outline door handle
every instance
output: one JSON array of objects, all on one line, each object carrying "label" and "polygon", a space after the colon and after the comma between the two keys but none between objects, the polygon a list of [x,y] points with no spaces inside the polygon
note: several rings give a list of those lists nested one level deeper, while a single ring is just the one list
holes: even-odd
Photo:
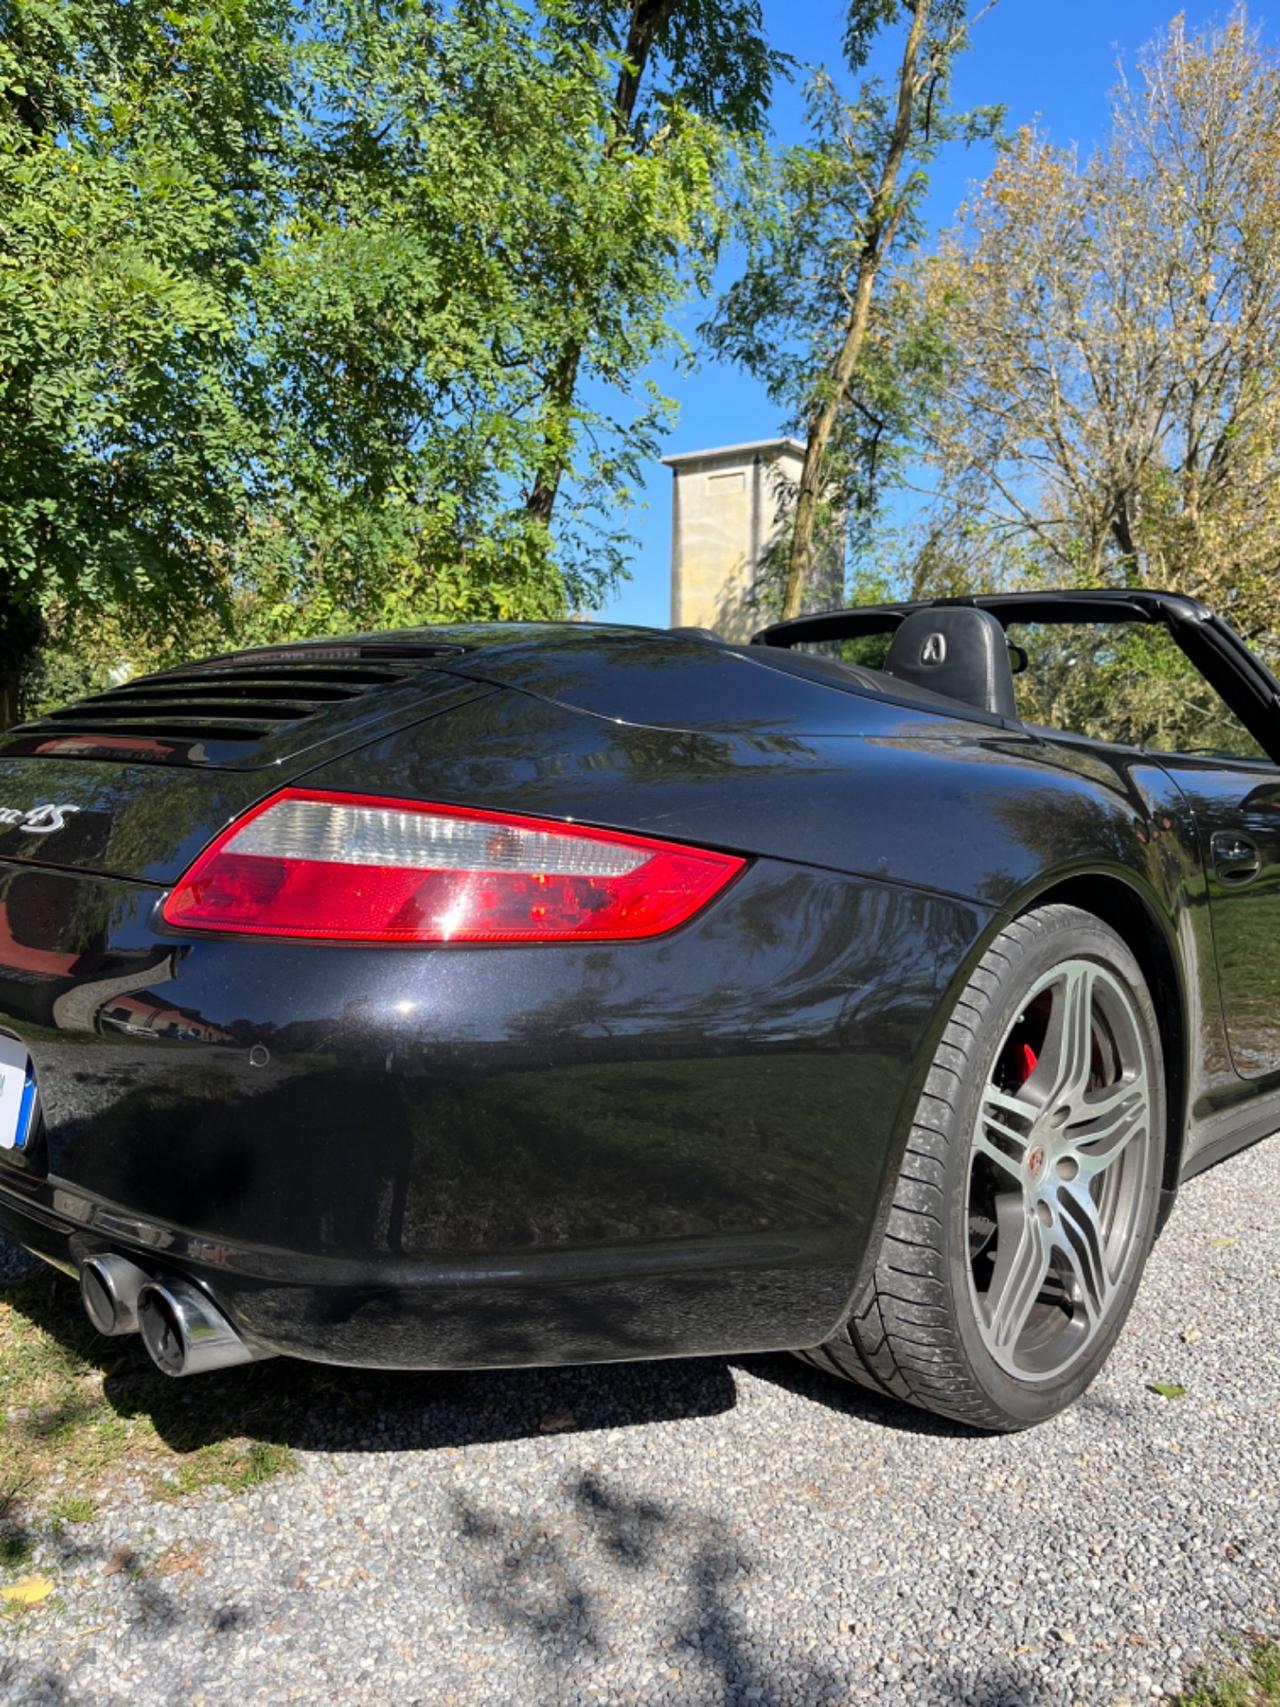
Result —
[{"label": "door handle", "polygon": [[1219,878],[1224,884],[1241,885],[1258,876],[1262,868],[1262,859],[1258,847],[1246,836],[1239,832],[1219,831],[1212,835],[1210,843],[1214,866]]}]

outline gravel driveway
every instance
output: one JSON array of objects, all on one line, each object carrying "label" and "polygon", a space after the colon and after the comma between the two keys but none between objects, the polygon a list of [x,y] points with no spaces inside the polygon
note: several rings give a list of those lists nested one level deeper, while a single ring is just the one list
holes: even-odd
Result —
[{"label": "gravel driveway", "polygon": [[[7,1703],[411,1703],[896,1703],[1133,1703],[1175,1692],[1226,1631],[1280,1629],[1280,1138],[1190,1184],[1154,1257],[1142,1295],[1110,1369],[1072,1413],[1027,1435],[979,1438],[831,1383],[781,1355],[570,1371],[383,1378],[309,1370],[317,1397],[308,1423],[288,1429],[300,1468],[235,1499],[210,1494],[158,1505],[127,1481],[96,1520],[44,1535],[29,1566],[56,1578],[57,1596],[0,1625],[0,1694]],[[1182,1383],[1184,1399],[1156,1396],[1151,1380]]]}]

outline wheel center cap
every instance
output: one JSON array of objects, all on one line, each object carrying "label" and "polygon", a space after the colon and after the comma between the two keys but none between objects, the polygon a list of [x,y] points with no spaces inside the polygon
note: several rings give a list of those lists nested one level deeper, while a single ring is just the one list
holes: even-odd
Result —
[{"label": "wheel center cap", "polygon": [[1045,1171],[1047,1156],[1044,1146],[1036,1145],[1028,1152],[1026,1160],[1027,1171],[1032,1181],[1038,1181]]}]

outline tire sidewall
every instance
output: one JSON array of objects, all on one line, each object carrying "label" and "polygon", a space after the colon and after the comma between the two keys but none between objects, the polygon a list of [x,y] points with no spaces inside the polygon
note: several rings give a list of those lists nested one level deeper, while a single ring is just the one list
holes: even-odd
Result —
[{"label": "tire sidewall", "polygon": [[[1025,920],[1039,927],[1031,945],[1020,937],[1007,937],[998,945],[1011,964],[1009,975],[993,981],[988,1010],[976,1031],[955,1113],[946,1196],[945,1259],[961,1345],[976,1380],[1014,1428],[1032,1425],[1066,1408],[1088,1387],[1107,1359],[1128,1315],[1155,1233],[1162,1179],[1167,1118],[1159,1023],[1139,963],[1122,939],[1105,924],[1074,908],[1055,907]],[[980,1334],[970,1285],[968,1213],[970,1154],[980,1103],[998,1051],[1033,984],[1057,965],[1072,958],[1098,962],[1120,981],[1132,999],[1152,1090],[1152,1135],[1148,1170],[1131,1243],[1118,1284],[1118,1299],[1110,1319],[1079,1364],[1066,1376],[1042,1382],[1021,1381],[1000,1367],[987,1349]]]}]

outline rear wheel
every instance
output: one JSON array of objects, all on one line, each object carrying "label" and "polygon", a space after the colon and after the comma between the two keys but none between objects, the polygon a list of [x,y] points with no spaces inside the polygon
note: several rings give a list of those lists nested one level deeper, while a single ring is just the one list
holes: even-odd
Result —
[{"label": "rear wheel", "polygon": [[917,1108],[872,1279],[846,1325],[824,1345],[801,1355],[813,1363],[931,1410],[989,1430],[1018,1429],[1049,1417],[1072,1402],[1100,1370],[1129,1311],[1154,1234],[1162,1170],[1166,1118],[1158,1021],[1139,966],[1123,940],[1100,920],[1075,908],[1053,904],[1012,921],[994,941],[954,1006]]}]

